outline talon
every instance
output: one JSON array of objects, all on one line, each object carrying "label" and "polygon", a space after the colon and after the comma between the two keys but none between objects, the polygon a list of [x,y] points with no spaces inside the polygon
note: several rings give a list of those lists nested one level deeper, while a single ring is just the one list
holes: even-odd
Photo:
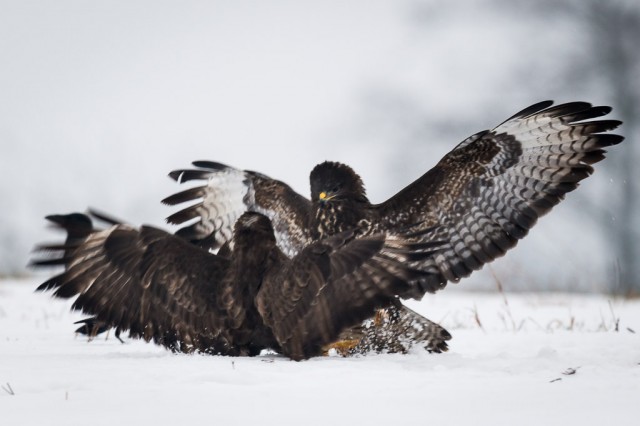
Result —
[{"label": "talon", "polygon": [[374,319],[374,325],[375,327],[379,327],[383,325],[386,320],[388,319],[389,315],[386,309],[378,309],[376,312]]},{"label": "talon", "polygon": [[348,356],[353,353],[354,349],[357,347],[361,340],[353,339],[348,340],[344,340],[338,341],[327,346],[323,351],[323,355],[327,356],[331,349],[335,349],[339,355],[344,357]]}]

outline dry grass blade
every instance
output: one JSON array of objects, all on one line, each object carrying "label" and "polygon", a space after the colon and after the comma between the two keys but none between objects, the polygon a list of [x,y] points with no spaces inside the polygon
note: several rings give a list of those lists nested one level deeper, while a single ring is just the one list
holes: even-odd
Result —
[{"label": "dry grass blade", "polygon": [[609,307],[611,312],[612,318],[614,322],[614,331],[617,332],[619,331],[619,323],[620,319],[616,317],[611,300],[608,300]]},{"label": "dry grass blade", "polygon": [[2,385],[0,385],[0,387],[10,395],[15,395],[15,393],[10,384],[7,381],[6,386]]},{"label": "dry grass blade", "polygon": [[479,316],[477,307],[474,303],[474,305],[473,309],[470,309],[472,312],[476,323],[481,330],[486,333],[486,331],[484,328]]},{"label": "dry grass blade", "polygon": [[[566,376],[572,375],[576,374],[577,370],[581,367],[579,365],[578,367],[572,368],[571,367],[566,369],[566,370],[561,373],[562,374]],[[559,381],[560,381],[563,379],[560,377],[553,379],[548,383],[553,383]]]},{"label": "dry grass blade", "polygon": [[576,374],[577,370],[581,367],[577,367],[575,368],[568,368],[563,372],[561,373],[564,375],[572,375]]},{"label": "dry grass blade", "polygon": [[516,332],[518,328],[514,319],[509,305],[508,300],[504,291],[504,288],[501,281],[497,276],[491,265],[488,265],[488,269],[490,272],[496,284],[498,291],[501,295],[503,299],[507,315],[511,323],[512,331]]}]

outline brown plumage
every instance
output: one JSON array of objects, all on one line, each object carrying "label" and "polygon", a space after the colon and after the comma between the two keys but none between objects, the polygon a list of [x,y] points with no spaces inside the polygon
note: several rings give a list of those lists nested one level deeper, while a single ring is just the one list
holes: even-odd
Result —
[{"label": "brown plumage", "polygon": [[[179,231],[195,242],[210,239],[222,240],[232,225],[233,218],[245,211],[260,211],[281,227],[276,229],[276,236],[284,251],[293,254],[310,242],[357,225],[368,228],[369,232],[418,230],[438,225],[438,233],[427,237],[447,242],[445,251],[421,265],[435,272],[422,286],[420,293],[437,291],[448,282],[455,282],[503,254],[527,234],[539,217],[546,213],[593,172],[592,165],[604,159],[604,148],[621,143],[623,136],[605,133],[621,125],[621,121],[596,119],[609,113],[612,108],[576,102],[554,106],[550,100],[527,107],[493,129],[480,132],[466,139],[441,159],[436,166],[383,203],[371,204],[367,198],[361,178],[346,164],[325,162],[315,167],[310,176],[311,200],[302,197],[285,184],[254,172],[242,171],[215,162],[193,162],[200,169],[174,171],[169,175],[180,182],[206,178],[206,184],[169,197],[163,201],[172,205],[202,198],[199,202],[169,217],[171,223],[179,224],[197,218],[195,223]],[[235,185],[239,191],[232,197],[227,190]]]},{"label": "brown plumage", "polygon": [[376,309],[394,303],[395,297],[414,293],[413,286],[428,273],[410,268],[411,263],[434,255],[440,243],[418,243],[385,233],[362,236],[356,228],[310,244],[290,260],[277,246],[270,220],[260,213],[247,212],[239,217],[232,235],[233,246],[227,257],[218,256],[179,237],[149,226],[138,229],[122,224],[89,234],[84,240],[60,246],[59,263],[66,265],[65,271],[42,284],[37,290],[55,290],[54,296],[64,298],[77,297],[72,307],[94,316],[95,320],[121,331],[128,330],[132,337],[151,340],[172,350],[238,356],[259,354],[261,350],[271,348],[297,360],[321,354],[326,345],[335,341],[346,328],[371,317]]},{"label": "brown plumage", "polygon": [[[37,246],[36,250],[42,253],[57,254],[52,258],[47,258],[34,261],[30,264],[35,267],[52,266],[60,265],[67,268],[69,263],[73,258],[78,247],[93,233],[97,232],[101,229],[94,226],[92,218],[109,225],[121,224],[122,222],[110,216],[90,208],[87,214],[75,213],[63,215],[50,215],[45,218],[56,228],[63,230],[67,233],[66,241],[62,244],[45,244]],[[75,332],[86,335],[92,340],[96,335],[108,331],[110,327],[96,318],[88,318],[75,322],[75,324],[82,324]],[[115,337],[122,342],[118,331]]]},{"label": "brown plumage", "polygon": [[420,238],[445,242],[444,249],[436,256],[414,263],[414,267],[430,272],[410,296],[418,299],[426,292],[435,292],[450,282],[457,282],[496,258],[503,255],[528,233],[539,217],[546,213],[593,171],[592,165],[604,159],[604,148],[620,143],[624,137],[607,133],[620,125],[620,121],[597,119],[611,112],[611,107],[575,102],[554,106],[552,101],[544,101],[524,109],[493,129],[480,132],[467,138],[450,152],[433,168],[383,203],[371,204],[367,198],[361,178],[347,165],[327,161],[315,167],[310,176],[311,200],[306,199],[281,182],[254,172],[240,170],[217,163],[203,161],[193,162],[197,169],[174,171],[169,175],[177,181],[206,180],[205,185],[189,189],[163,200],[170,205],[201,199],[167,219],[177,225],[196,218],[194,223],[177,232],[193,241],[214,247],[225,242],[234,221],[244,211],[261,212],[271,219],[275,226],[277,243],[291,257],[311,242],[355,226],[361,226],[368,232],[404,232],[438,226],[438,231]]}]

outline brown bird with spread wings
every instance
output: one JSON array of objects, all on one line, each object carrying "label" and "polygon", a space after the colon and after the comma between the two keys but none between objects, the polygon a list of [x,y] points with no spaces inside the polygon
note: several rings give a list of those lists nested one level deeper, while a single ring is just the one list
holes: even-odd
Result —
[{"label": "brown bird with spread wings", "polygon": [[205,185],[187,189],[162,201],[170,205],[199,201],[168,217],[168,222],[179,225],[196,218],[194,222],[176,233],[196,243],[212,247],[220,246],[228,240],[235,220],[246,210],[264,213],[273,222],[278,246],[291,257],[312,242],[356,226],[364,227],[369,232],[398,232],[413,226],[415,230],[437,226],[438,232],[426,234],[423,238],[446,242],[443,250],[436,256],[425,259],[420,267],[434,272],[418,287],[415,296],[441,289],[448,282],[457,282],[506,252],[528,233],[539,217],[548,212],[593,171],[592,165],[604,159],[605,148],[622,142],[623,136],[607,133],[620,125],[621,121],[598,119],[611,111],[611,107],[575,102],[553,106],[553,101],[544,101],[522,110],[493,129],[480,132],[461,142],[434,167],[388,200],[379,204],[370,204],[362,180],[348,165],[327,161],[316,166],[310,174],[311,201],[296,193],[286,184],[256,172],[239,170],[219,163],[200,161],[192,163],[199,168],[173,171],[170,176],[180,182],[206,180]]},{"label": "brown bird with spread wings", "polygon": [[[412,287],[429,273],[413,269],[410,265],[434,254],[440,243],[416,243],[403,237],[387,234],[361,235],[358,229],[343,232],[310,244],[290,259],[278,249],[271,223],[263,214],[246,212],[237,220],[232,237],[233,246],[227,257],[213,254],[176,236],[148,225],[138,229],[122,224],[116,224],[102,231],[93,231],[84,239],[42,248],[59,252],[58,258],[34,262],[35,265],[65,265],[65,271],[39,286],[40,291],[55,289],[54,295],[63,299],[77,296],[72,308],[94,316],[95,323],[115,328],[117,334],[128,329],[131,337],[151,340],[174,351],[243,356],[258,355],[263,349],[272,349],[299,360],[322,354],[326,346],[336,340],[342,331],[372,316],[376,310],[393,304],[397,296],[405,297],[416,292]],[[81,215],[56,216],[61,225],[72,226]]]},{"label": "brown bird with spread wings", "polygon": [[[169,205],[198,201],[188,207],[170,216],[168,222],[179,225],[194,220],[176,233],[195,243],[212,248],[221,246],[229,239],[234,222],[245,211],[261,212],[272,220],[278,245],[287,256],[293,256],[312,242],[356,226],[361,226],[371,233],[388,231],[397,232],[418,224],[415,230],[437,226],[437,232],[426,234],[422,239],[444,241],[444,248],[435,256],[426,258],[413,266],[432,273],[423,279],[410,296],[419,298],[426,292],[435,292],[450,282],[457,282],[514,247],[534,225],[539,217],[547,213],[593,171],[592,165],[604,159],[604,148],[621,143],[623,136],[607,133],[620,125],[620,121],[600,119],[611,111],[611,107],[575,102],[554,106],[552,101],[544,101],[522,110],[493,129],[480,132],[461,142],[434,167],[388,200],[379,204],[370,204],[362,180],[348,165],[327,161],[315,167],[310,176],[311,200],[299,195],[286,184],[256,172],[240,170],[216,162],[198,161],[193,163],[196,169],[176,170],[169,175],[179,182],[206,181],[204,185],[191,188],[162,200]],[[387,324],[381,339],[376,337],[377,329],[368,327],[378,342],[423,341],[436,342],[436,350],[445,349],[449,336],[443,328],[419,326],[420,335],[412,334],[411,324],[429,324],[428,320],[403,307],[389,311],[393,320]]]}]

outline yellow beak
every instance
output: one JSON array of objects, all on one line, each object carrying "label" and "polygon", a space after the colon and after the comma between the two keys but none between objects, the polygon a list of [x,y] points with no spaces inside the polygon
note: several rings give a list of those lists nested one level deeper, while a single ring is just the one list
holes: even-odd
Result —
[{"label": "yellow beak", "polygon": [[321,200],[325,200],[327,197],[327,196],[326,192],[321,192],[319,195],[319,199]]}]

